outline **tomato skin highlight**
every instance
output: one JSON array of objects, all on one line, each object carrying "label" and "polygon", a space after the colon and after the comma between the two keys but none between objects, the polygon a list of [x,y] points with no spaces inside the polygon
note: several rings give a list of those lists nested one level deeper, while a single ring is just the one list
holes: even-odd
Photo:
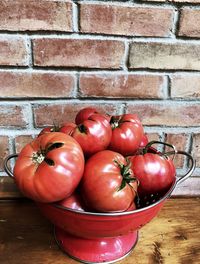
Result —
[{"label": "tomato skin highlight", "polygon": [[[92,210],[102,212],[119,212],[126,211],[130,207],[133,202],[136,195],[137,189],[137,182],[135,181],[125,184],[124,188],[120,189],[122,183],[123,177],[121,173],[120,166],[117,164],[127,165],[125,158],[119,153],[108,150],[104,150],[97,153],[92,156],[86,163],[83,177],[81,181],[81,190],[82,196],[86,204],[86,206]],[[132,172],[130,169],[130,173],[132,176]]]},{"label": "tomato skin highlight", "polygon": [[14,174],[15,180],[19,188],[24,195],[36,201],[43,202],[56,202],[72,194],[79,183],[83,174],[84,168],[84,156],[80,145],[71,137],[59,132],[51,132],[53,133],[48,133],[36,138],[22,149],[19,155],[14,168]]},{"label": "tomato skin highlight", "polygon": [[123,114],[125,115],[117,116],[112,116],[110,122],[112,129],[112,136],[109,148],[111,150],[118,152],[124,156],[126,156],[134,154],[138,149],[141,143],[144,132],[143,127],[139,119],[136,114]]},{"label": "tomato skin highlight", "polygon": [[141,196],[149,195],[159,193],[161,194],[168,191],[175,179],[176,175],[176,170],[172,160],[168,157],[159,154],[153,153],[147,153],[143,155],[136,155],[128,158],[131,162],[131,168],[136,178],[139,180],[138,195]]}]

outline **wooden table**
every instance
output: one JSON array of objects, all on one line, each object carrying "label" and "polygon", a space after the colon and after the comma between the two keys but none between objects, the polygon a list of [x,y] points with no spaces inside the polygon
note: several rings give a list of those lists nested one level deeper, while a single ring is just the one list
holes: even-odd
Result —
[{"label": "wooden table", "polygon": [[[138,243],[136,247],[128,257],[117,263],[122,264],[200,264],[200,198],[171,198],[166,203],[156,218],[140,230]],[[40,213],[34,203],[27,200],[20,199],[10,201],[0,200],[0,264],[72,264],[77,262],[66,255],[59,249],[54,240],[53,233],[53,227]]]}]

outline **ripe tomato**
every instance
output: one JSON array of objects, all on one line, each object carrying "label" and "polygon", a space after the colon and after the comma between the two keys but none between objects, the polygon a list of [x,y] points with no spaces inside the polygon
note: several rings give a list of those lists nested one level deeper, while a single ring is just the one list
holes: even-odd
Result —
[{"label": "ripe tomato", "polygon": [[71,134],[71,135],[81,146],[86,157],[88,157],[97,152],[103,150],[107,148],[110,142],[112,133],[111,127],[107,119],[104,115],[98,114],[93,114],[86,120],[81,124],[77,126]]},{"label": "ripe tomato", "polygon": [[65,123],[67,124],[63,124],[60,128],[59,131],[68,135],[71,135],[76,127],[76,124],[74,123]]},{"label": "ripe tomato", "polygon": [[24,195],[36,201],[43,202],[54,202],[65,198],[66,197],[71,195],[79,183],[83,174],[84,168],[84,158],[82,150],[79,144],[71,137],[59,132],[53,132],[42,135],[34,140],[23,148],[19,155],[14,168],[14,174],[17,185]]},{"label": "ripe tomato", "polygon": [[81,109],[76,116],[75,121],[76,124],[78,125],[82,123],[86,120],[92,115],[94,114],[98,114],[98,112],[95,108],[91,107],[88,107]]},{"label": "ripe tomato", "polygon": [[148,138],[146,134],[143,134],[139,147],[139,148],[143,148],[147,145],[149,141],[148,142]]},{"label": "ripe tomato", "polygon": [[44,134],[54,132],[59,132],[59,127],[57,126],[51,126],[43,128],[39,134],[38,133],[38,137],[39,137]]},{"label": "ripe tomato", "polygon": [[112,116],[110,122],[112,129],[112,135],[111,142],[109,146],[109,149],[120,153],[125,156],[133,154],[139,147],[144,133],[142,125],[140,121],[137,116],[138,115],[132,114],[123,114],[125,115],[117,116]]},{"label": "ripe tomato", "polygon": [[[135,177],[139,180],[138,194],[141,198],[147,195],[157,194],[161,194],[168,191],[175,179],[176,171],[173,162],[170,158],[165,156],[160,153],[156,153],[150,152],[152,153],[147,153],[133,156],[128,158],[131,162],[131,168],[133,172]],[[153,149],[151,147],[151,152]]]},{"label": "ripe tomato", "polygon": [[54,132],[62,132],[66,134],[70,135],[74,127],[75,129],[76,125],[77,124],[71,123],[65,123],[60,126],[58,126],[56,125],[43,128],[39,134],[38,137],[44,134]]},{"label": "ripe tomato", "polygon": [[137,209],[136,204],[133,202],[130,206],[126,211],[133,211]]},{"label": "ripe tomato", "polygon": [[76,192],[75,191],[72,195],[58,202],[58,205],[61,205],[67,208],[68,208],[81,211],[85,211],[84,207],[80,194]]},{"label": "ripe tomato", "polygon": [[104,150],[97,153],[90,157],[86,163],[83,177],[81,183],[81,188],[82,196],[85,202],[87,207],[93,210],[101,212],[119,212],[127,210],[132,204],[136,195],[137,191],[137,182],[133,176],[132,172],[129,167],[127,163],[125,158],[119,153],[108,150]]}]

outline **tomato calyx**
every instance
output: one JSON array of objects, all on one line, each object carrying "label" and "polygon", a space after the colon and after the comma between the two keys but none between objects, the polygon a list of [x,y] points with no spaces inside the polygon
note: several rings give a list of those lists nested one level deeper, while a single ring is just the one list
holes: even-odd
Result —
[{"label": "tomato calyx", "polygon": [[82,124],[81,124],[77,126],[79,130],[81,133],[85,133],[86,135],[87,131],[87,128]]},{"label": "tomato calyx", "polygon": [[52,166],[56,165],[55,164],[53,160],[46,157],[46,156],[48,152],[61,147],[65,144],[61,142],[56,142],[54,143],[50,143],[47,147],[46,149],[41,149],[37,152],[33,154],[32,158],[33,162],[39,165],[40,164],[44,161],[49,165]]},{"label": "tomato calyx", "polygon": [[126,185],[127,184],[132,188],[134,187],[129,183],[136,181],[139,186],[139,182],[137,178],[136,177],[132,177],[133,173],[130,167],[131,167],[131,164],[129,160],[127,160],[127,164],[125,165],[116,160],[114,160],[114,163],[117,164],[117,165],[120,169],[121,174],[123,179],[122,180],[120,187],[119,186],[118,191],[122,190]]},{"label": "tomato calyx", "polygon": [[119,116],[112,116],[110,120],[110,124],[112,129],[114,129],[118,127],[119,127],[120,123],[120,121],[121,117]]},{"label": "tomato calyx", "polygon": [[122,124],[124,123],[131,122],[127,120],[122,120],[122,116],[112,116],[110,120],[110,123],[112,130],[118,127]]}]

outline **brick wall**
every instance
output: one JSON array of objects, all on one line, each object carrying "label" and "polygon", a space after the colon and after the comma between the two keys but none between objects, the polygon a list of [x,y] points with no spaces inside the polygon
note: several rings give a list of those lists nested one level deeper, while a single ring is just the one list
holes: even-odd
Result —
[{"label": "brick wall", "polygon": [[[193,195],[200,194],[200,154],[199,150],[200,140],[200,10],[200,0],[169,0],[95,1],[35,0],[0,0],[0,164],[1,176],[5,175],[2,166],[2,160],[7,154],[20,151],[21,147],[28,142],[45,126],[63,121],[72,121],[77,111],[84,106],[93,105],[111,114],[120,114],[126,112],[138,113],[145,127],[150,139],[158,139],[175,144],[179,149],[191,152],[197,159],[197,168],[193,176],[176,189],[176,194]],[[179,176],[187,170],[188,162],[179,156],[176,161]]]}]

